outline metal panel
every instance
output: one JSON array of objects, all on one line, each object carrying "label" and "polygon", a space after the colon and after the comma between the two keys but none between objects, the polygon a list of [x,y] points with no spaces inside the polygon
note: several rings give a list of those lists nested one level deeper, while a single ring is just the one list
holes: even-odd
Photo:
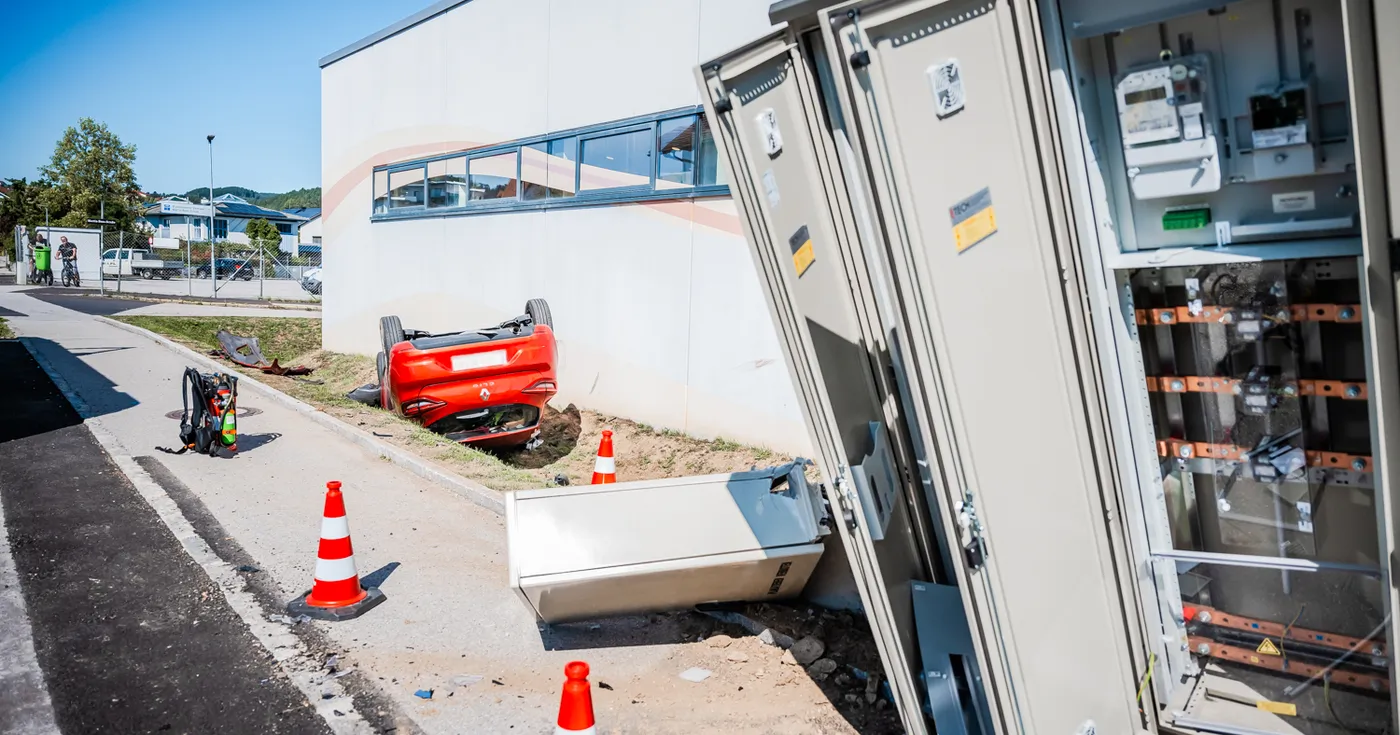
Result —
[{"label": "metal panel", "polygon": [[510,583],[543,621],[550,622],[686,607],[703,602],[774,599],[799,594],[822,552],[824,512],[818,494],[804,481],[805,460],[765,470],[665,480],[514,492],[507,495],[507,525]]},{"label": "metal panel", "polygon": [[[1376,47],[1379,100],[1380,112],[1382,116],[1382,139],[1393,141],[1400,140],[1400,44],[1388,43]],[[1374,8],[1374,22],[1376,27],[1393,29],[1400,28],[1400,3],[1383,2]],[[1388,189],[1389,235],[1392,239],[1400,239],[1400,187],[1393,183]],[[1400,181],[1400,146],[1389,145],[1385,147],[1385,173],[1388,181]]]},{"label": "metal panel", "polygon": [[[1353,103],[1352,124],[1361,214],[1363,251],[1362,302],[1369,307],[1364,324],[1367,347],[1367,380],[1370,387],[1371,429],[1374,445],[1375,477],[1381,559],[1389,560],[1385,599],[1389,622],[1387,637],[1390,642],[1400,640],[1400,622],[1394,615],[1400,600],[1396,585],[1397,529],[1400,525],[1400,499],[1394,496],[1400,480],[1400,430],[1400,366],[1397,362],[1397,263],[1392,262],[1387,214],[1385,163],[1372,152],[1384,150],[1381,119],[1383,101],[1376,93],[1382,81],[1378,78],[1375,15],[1370,0],[1346,0],[1343,4],[1343,24],[1346,40],[1350,99]],[[1396,698],[1392,698],[1392,724],[1400,721]],[[1397,676],[1394,664],[1390,668],[1391,691],[1397,689]]]},{"label": "metal panel", "polygon": [[[910,582],[927,579],[936,563],[921,494],[899,485],[883,541],[873,539],[850,470],[878,449],[871,441],[898,421],[890,375],[890,347],[876,317],[867,267],[856,245],[851,205],[847,203],[811,68],[793,36],[782,31],[702,66],[696,71],[719,148],[733,176],[731,188],[741,205],[746,230],[813,439],[831,505],[840,509],[837,527],[907,732],[927,733],[917,681],[919,671]],[[882,437],[894,448],[905,482],[920,477],[899,432]]]},{"label": "metal panel", "polygon": [[[1042,103],[1025,85],[1027,67],[1039,71],[1036,57],[1020,58],[1018,50],[1038,50],[1037,32],[1025,13],[1004,2],[943,2],[856,3],[830,12],[850,97],[872,165],[902,296],[914,334],[915,357],[926,392],[919,397],[936,420],[938,443],[932,450],[949,487],[967,493],[986,529],[989,552],[986,568],[959,570],[966,577],[999,730],[1031,732],[1132,732],[1142,725],[1134,702],[1135,676],[1127,649],[1127,625],[1100,486],[1107,478],[1090,408],[1093,377],[1081,375],[1078,361],[1084,340],[1077,294],[1067,293],[1064,244],[1049,217],[1060,204],[1047,200],[1047,173],[1040,168],[1036,123],[1027,112]],[[954,59],[959,67],[966,105],[940,118],[930,76]],[[962,207],[987,189],[991,210],[970,219]]]}]

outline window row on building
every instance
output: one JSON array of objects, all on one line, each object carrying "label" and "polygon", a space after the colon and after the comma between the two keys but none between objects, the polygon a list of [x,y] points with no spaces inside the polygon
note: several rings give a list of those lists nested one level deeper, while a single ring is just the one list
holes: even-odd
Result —
[{"label": "window row on building", "polygon": [[484,212],[724,195],[729,193],[708,122],[697,106],[581,128],[376,168],[373,173],[373,217],[391,218]]}]

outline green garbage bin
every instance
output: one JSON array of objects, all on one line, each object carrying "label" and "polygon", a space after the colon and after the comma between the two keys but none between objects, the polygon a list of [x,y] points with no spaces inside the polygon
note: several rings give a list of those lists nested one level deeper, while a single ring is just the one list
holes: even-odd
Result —
[{"label": "green garbage bin", "polygon": [[52,252],[50,248],[46,246],[40,246],[35,249],[35,266],[38,271],[46,271],[51,270],[51,256]]}]

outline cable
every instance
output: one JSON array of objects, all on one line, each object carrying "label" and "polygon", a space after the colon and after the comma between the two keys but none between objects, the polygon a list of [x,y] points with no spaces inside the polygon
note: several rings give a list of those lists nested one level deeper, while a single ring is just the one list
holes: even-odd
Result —
[{"label": "cable", "polygon": [[1354,728],[1343,721],[1338,715],[1330,699],[1330,675],[1323,677],[1323,683],[1324,703],[1328,712],[1340,728],[1348,733],[1361,733],[1364,735],[1382,735],[1389,730],[1389,724],[1387,723],[1385,730],[1378,732],[1373,730],[1362,728]]},{"label": "cable", "polygon": [[1155,651],[1150,654],[1148,666],[1143,678],[1137,691],[1136,702],[1141,705],[1143,695],[1148,684],[1152,678],[1155,665]]},{"label": "cable", "polygon": [[1306,603],[1302,603],[1298,611],[1290,622],[1284,629],[1283,633],[1280,637],[1279,649],[1283,664],[1286,670],[1288,660],[1285,643],[1291,629],[1301,617],[1306,607]]},{"label": "cable", "polygon": [[1286,698],[1291,699],[1296,698],[1303,689],[1321,679],[1330,675],[1331,671],[1357,651],[1367,642],[1380,633],[1390,622],[1391,616],[1388,612],[1381,623],[1366,636],[1358,641],[1344,653],[1331,662],[1321,670],[1301,683],[1286,688],[1283,693]]}]

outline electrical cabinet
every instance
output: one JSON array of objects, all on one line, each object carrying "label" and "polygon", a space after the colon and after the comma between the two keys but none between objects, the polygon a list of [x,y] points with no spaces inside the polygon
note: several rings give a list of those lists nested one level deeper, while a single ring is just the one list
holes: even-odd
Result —
[{"label": "electrical cabinet", "polygon": [[1400,73],[1377,65],[1400,11],[1361,0],[1038,0],[782,0],[769,10],[779,31],[699,66],[696,76],[812,431],[823,483],[909,733],[1052,733],[1206,732],[1227,735],[1326,735],[1397,730],[1393,667],[1396,462],[1389,461],[1400,429],[1394,272],[1389,258],[1396,187],[1387,187],[1382,129],[1400,130]]}]

